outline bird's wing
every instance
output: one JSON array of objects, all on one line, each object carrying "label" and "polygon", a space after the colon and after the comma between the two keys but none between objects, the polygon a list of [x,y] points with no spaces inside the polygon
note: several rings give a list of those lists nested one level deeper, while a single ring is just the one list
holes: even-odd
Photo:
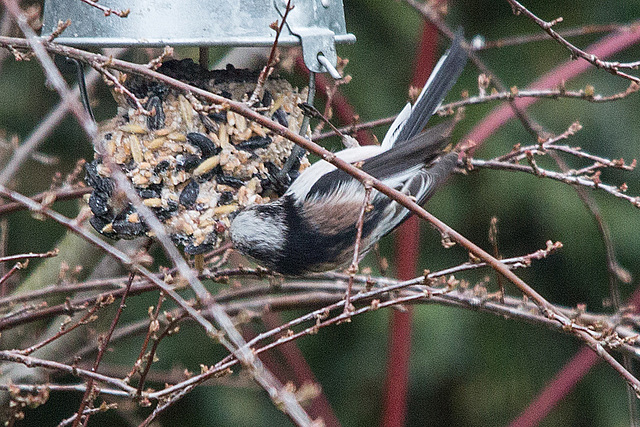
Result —
[{"label": "bird's wing", "polygon": [[[389,145],[405,142],[420,133],[439,106],[448,92],[456,82],[466,64],[468,58],[467,53],[462,46],[463,37],[461,29],[459,30],[450,49],[440,58],[411,111],[411,112],[402,124],[394,122],[387,134],[392,133],[388,142],[386,135],[384,141]],[[404,109],[396,121],[405,115]]]},{"label": "bird's wing", "polygon": [[[416,203],[423,205],[435,192],[438,188],[444,184],[455,167],[457,163],[458,154],[452,151],[444,155],[434,164],[430,167],[426,167],[419,170],[403,187],[400,191],[416,198]],[[385,206],[384,216],[379,222],[378,226],[372,233],[371,240],[375,241],[392,231],[400,225],[410,215],[410,211],[398,203],[394,201]]]},{"label": "bird's wing", "polygon": [[[441,151],[448,139],[454,124],[453,120],[435,126],[415,136],[408,141],[387,151],[365,160],[361,168],[365,172],[380,180],[385,181],[391,180],[403,183],[408,179],[416,172],[416,168],[420,168],[434,159]],[[397,185],[390,182],[388,185],[393,186]]]},{"label": "bird's wing", "polygon": [[[361,166],[362,171],[384,182],[388,185],[395,188],[402,188],[406,182],[410,179],[427,163],[433,160],[440,152],[441,148],[447,140],[454,122],[445,122],[429,129],[413,138],[410,142],[383,152],[364,160]],[[362,187],[355,178],[343,171],[335,168],[319,177],[309,189],[305,196],[307,200],[314,198],[318,199],[328,197],[338,191],[345,191],[344,186],[353,184]],[[359,147],[360,150],[367,147]],[[299,179],[303,177],[306,170]]]}]

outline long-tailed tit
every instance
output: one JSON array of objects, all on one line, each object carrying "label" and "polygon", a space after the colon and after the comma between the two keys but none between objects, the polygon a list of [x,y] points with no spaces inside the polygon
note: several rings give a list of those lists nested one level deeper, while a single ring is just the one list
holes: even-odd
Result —
[{"label": "long-tailed tit", "polygon": [[[247,207],[235,217],[230,228],[231,238],[237,250],[257,260],[261,264],[284,275],[296,275],[329,270],[348,264],[352,259],[356,238],[358,218],[366,197],[366,191],[362,183],[326,161],[318,161],[302,173],[278,200],[266,204]],[[448,52],[439,61],[414,105],[408,103],[392,124],[380,146],[365,146],[346,149],[336,153],[337,157],[347,162],[359,164],[362,170],[391,187],[413,196],[419,204],[425,203],[446,180],[456,165],[458,154],[454,151],[444,154],[440,149],[447,141],[452,125],[445,122],[420,133],[458,78],[467,61],[467,55],[461,45],[462,36],[457,36]],[[411,214],[408,210],[373,188],[369,201],[372,208],[365,213],[362,229],[360,256],[364,256],[378,240],[401,224]]]}]

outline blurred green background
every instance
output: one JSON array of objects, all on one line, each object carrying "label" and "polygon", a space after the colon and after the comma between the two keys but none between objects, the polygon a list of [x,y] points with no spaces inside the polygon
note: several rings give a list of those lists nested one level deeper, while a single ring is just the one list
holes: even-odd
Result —
[{"label": "blurred green background", "polygon": [[[488,315],[439,306],[419,306],[415,309],[407,426],[500,426],[515,418],[580,347],[576,339],[537,327]],[[564,249],[518,274],[551,302],[571,306],[584,302],[592,312],[611,311],[602,301],[608,298],[608,280],[604,250],[595,222],[571,186],[522,174],[483,170],[466,176],[458,175],[427,204],[430,211],[486,250],[491,248],[487,238],[491,216],[498,217],[500,252],[505,257],[521,255],[544,247],[547,240],[562,241]],[[354,79],[341,89],[364,121],[396,114],[406,102],[422,20],[408,4],[392,0],[344,0],[348,30],[359,38],[355,45],[338,47],[339,54],[351,60],[346,70]],[[390,310],[383,310],[355,318],[351,323],[324,329],[318,334],[297,341],[338,418],[346,427],[380,424]],[[561,133],[577,119],[585,128],[568,141],[595,155],[630,160],[639,155],[638,94],[614,103],[595,104],[577,100],[541,100],[528,111],[550,132]],[[271,403],[265,392],[255,386],[200,386],[160,418],[161,425],[268,426],[290,422]],[[625,383],[607,366],[600,364],[554,409],[542,426],[629,426]],[[59,99],[48,87],[37,61],[16,62],[10,57],[3,62],[0,77],[0,129],[23,140]],[[524,87],[570,57],[568,52],[551,40],[479,52],[480,56],[508,86]],[[514,16],[506,1],[479,0],[475,1],[449,1],[447,23],[452,27],[463,26],[467,38],[479,34],[490,40],[512,35],[541,32],[528,19]],[[68,118],[43,145],[42,152],[60,157],[62,164],[47,167],[29,161],[17,178],[17,188],[28,195],[48,189],[54,171],[70,172],[78,158],[91,159],[92,149],[76,122]],[[544,19],[564,18],[558,29],[594,24],[627,23],[640,18],[640,2],[606,2],[590,0],[559,2],[530,0],[524,5]],[[632,272],[634,283],[620,287],[624,298],[636,288],[640,274],[640,214],[631,204],[600,192],[591,192],[610,228],[620,264]],[[200,363],[214,364],[220,354],[198,327],[186,323],[181,333],[162,342],[157,368],[185,367],[198,372]],[[49,250],[64,230],[50,222],[38,223],[26,212],[9,216],[9,253]],[[457,246],[444,250],[438,234],[424,225],[420,267],[435,270],[463,262],[468,256]],[[76,411],[81,395],[53,394],[47,406],[28,412],[21,425],[53,425]],[[530,144],[534,142],[519,122],[511,121],[486,142],[476,156],[485,159],[508,151],[515,143]],[[629,82],[593,68],[565,86],[577,90],[593,84],[597,93],[610,94],[624,90]],[[119,344],[104,362],[130,366],[139,351],[140,336]],[[156,304],[157,294],[129,299],[122,322],[144,317],[148,306]],[[498,104],[469,107],[454,136],[461,137]],[[640,194],[638,171],[603,173],[603,182],[616,185],[626,182],[632,195]],[[476,95],[478,70],[470,63],[447,100],[457,100],[462,89]],[[140,419],[122,417],[116,412],[92,417],[90,425],[136,425],[148,412],[139,409]],[[98,85],[96,113],[99,120],[111,117],[116,107],[104,85]],[[610,58],[622,61],[639,60],[640,45]],[[571,41],[584,48],[604,35],[572,37]],[[75,201],[55,205],[67,215],[78,211]],[[383,241],[382,252],[392,258],[392,235]],[[177,49],[177,57],[198,56],[195,50]],[[442,53],[450,42],[440,39],[438,44]],[[466,278],[480,281],[490,271]],[[572,168],[585,165],[565,157]],[[292,77],[299,86],[304,84],[303,77]],[[385,128],[375,131],[381,140]],[[286,313],[286,319],[302,313]],[[364,263],[375,264],[370,255]]]}]

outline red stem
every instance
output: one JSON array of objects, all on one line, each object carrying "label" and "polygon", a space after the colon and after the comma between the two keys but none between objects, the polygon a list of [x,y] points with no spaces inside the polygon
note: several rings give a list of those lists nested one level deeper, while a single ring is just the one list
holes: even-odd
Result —
[{"label": "red stem", "polygon": [[[409,369],[411,350],[411,335],[412,309],[408,306],[406,312],[393,311],[390,324],[389,348],[386,374],[382,420],[382,425],[388,427],[398,427],[405,424],[407,409],[407,400],[409,380]],[[407,280],[415,275],[418,263],[420,222],[418,218],[414,216],[405,222],[396,232],[395,243],[397,275],[400,280]],[[437,30],[432,24],[425,24],[417,54],[412,85],[422,87],[425,83],[435,63],[437,43]]]}]

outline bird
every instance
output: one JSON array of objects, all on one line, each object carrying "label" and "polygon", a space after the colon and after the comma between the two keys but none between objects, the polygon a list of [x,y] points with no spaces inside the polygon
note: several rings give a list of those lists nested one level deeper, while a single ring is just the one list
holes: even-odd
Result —
[{"label": "bird", "polygon": [[[310,273],[333,270],[347,265],[352,261],[360,214],[366,199],[366,188],[360,181],[326,161],[320,160],[302,172],[281,197],[268,203],[250,206],[240,211],[231,222],[229,233],[235,249],[273,271],[288,276],[300,276]],[[422,206],[446,180],[457,164],[458,154],[454,149],[444,153],[442,147],[447,143],[453,126],[452,122],[445,122],[422,131],[460,75],[467,61],[467,54],[462,45],[463,36],[459,30],[450,48],[439,60],[414,105],[407,103],[390,127],[380,145],[348,148],[335,153],[336,157],[357,166],[362,170],[387,185],[413,197]],[[373,188],[369,196],[369,206],[363,217],[359,255],[360,259],[384,236],[396,228],[409,217],[410,211]]]}]

